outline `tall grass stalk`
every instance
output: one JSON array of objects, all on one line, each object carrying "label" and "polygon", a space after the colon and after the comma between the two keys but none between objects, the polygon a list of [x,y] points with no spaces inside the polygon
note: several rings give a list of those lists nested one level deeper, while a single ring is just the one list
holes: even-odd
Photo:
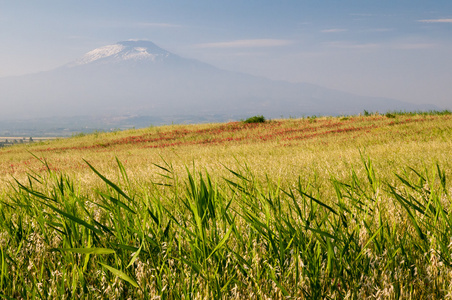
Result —
[{"label": "tall grass stalk", "polygon": [[[165,299],[213,298],[217,299],[242,298],[258,299],[393,298],[444,298],[451,293],[452,259],[451,238],[452,234],[451,199],[445,172],[439,165],[421,170],[409,168],[395,173],[391,182],[380,181],[370,159],[361,154],[363,173],[351,168],[349,181],[345,182],[331,176],[329,187],[321,187],[300,178],[287,189],[268,176],[265,182],[260,181],[246,164],[233,169],[222,181],[213,180],[209,172],[186,168],[184,177],[176,172],[170,163],[156,165],[161,171],[160,180],[141,183],[131,181],[122,163],[116,159],[119,181],[108,178],[87,162],[89,166],[103,184],[94,194],[81,194],[76,178],[53,171],[48,165],[46,174],[30,173],[25,182],[16,181],[11,184],[9,196],[0,200],[0,294],[5,298],[108,298],[113,299],[161,297]],[[336,198],[324,198],[322,189],[332,189]]]}]

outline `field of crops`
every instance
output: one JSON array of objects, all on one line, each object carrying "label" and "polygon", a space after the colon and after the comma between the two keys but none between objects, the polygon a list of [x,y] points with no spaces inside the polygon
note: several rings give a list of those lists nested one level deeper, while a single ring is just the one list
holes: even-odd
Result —
[{"label": "field of crops", "polygon": [[67,139],[0,148],[0,295],[4,299],[63,299],[75,298],[98,299],[441,299],[452,298],[452,188],[450,184],[452,164],[452,115],[448,113],[403,114],[273,120],[262,123],[233,122],[224,124],[178,125],[77,136]]}]

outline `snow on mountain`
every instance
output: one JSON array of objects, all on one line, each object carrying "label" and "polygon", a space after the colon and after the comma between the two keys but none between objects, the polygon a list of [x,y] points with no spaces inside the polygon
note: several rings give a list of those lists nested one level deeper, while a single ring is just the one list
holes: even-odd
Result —
[{"label": "snow on mountain", "polygon": [[90,63],[97,60],[114,55],[120,52],[125,48],[124,46],[119,44],[114,44],[116,45],[109,45],[99,48],[93,50],[84,55],[82,58],[77,61],[76,65],[80,65]]},{"label": "snow on mountain", "polygon": [[93,63],[104,63],[121,62],[131,60],[137,61],[142,60],[155,61],[160,60],[160,61],[165,59],[172,55],[171,53],[159,47],[153,43],[148,41],[125,41],[101,47],[88,52],[83,57],[68,65],[71,66],[78,66]]}]

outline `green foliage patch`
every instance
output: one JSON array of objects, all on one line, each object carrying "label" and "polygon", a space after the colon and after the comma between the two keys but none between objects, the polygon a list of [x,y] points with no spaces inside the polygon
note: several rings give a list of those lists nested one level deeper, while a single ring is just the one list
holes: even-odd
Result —
[{"label": "green foliage patch", "polygon": [[[350,180],[345,182],[332,177],[328,187],[317,186],[314,181],[305,181],[300,177],[297,183],[284,190],[277,183],[257,181],[252,171],[245,165],[230,170],[230,176],[217,184],[207,172],[186,171],[185,179],[179,178],[171,164],[165,162],[157,166],[162,172],[160,181],[143,186],[131,181],[122,163],[117,159],[119,179],[113,182],[88,163],[105,187],[84,195],[78,192],[76,179],[48,168],[47,175],[30,174],[26,182],[16,181],[8,198],[1,198],[0,231],[2,241],[0,257],[0,294],[15,298],[94,298],[98,297],[148,299],[158,296],[169,300],[188,297],[218,299],[235,298],[296,298],[313,299],[372,298],[389,287],[394,298],[444,298],[451,288],[445,277],[452,269],[452,250],[449,246],[452,226],[449,212],[452,204],[444,170],[438,165],[431,169],[398,171],[391,182],[380,181],[369,157],[361,156],[362,170],[350,169]],[[322,198],[323,188],[334,189],[336,199]]]},{"label": "green foliage patch", "polygon": [[242,122],[246,123],[265,123],[266,121],[265,117],[262,115],[256,115],[258,116],[254,116],[247,119]]}]

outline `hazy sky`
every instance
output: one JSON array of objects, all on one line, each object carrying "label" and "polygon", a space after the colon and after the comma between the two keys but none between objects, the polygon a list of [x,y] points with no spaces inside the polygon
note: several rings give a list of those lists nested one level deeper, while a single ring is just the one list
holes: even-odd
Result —
[{"label": "hazy sky", "polygon": [[94,48],[128,39],[147,39],[176,54],[210,63],[221,68],[295,82],[307,82],[363,95],[391,97],[415,103],[432,103],[452,110],[452,0],[446,0],[339,0],[294,0],[264,1],[238,0],[218,1],[211,0],[121,1],[49,0],[9,1],[0,0],[0,77],[48,70],[74,60]]}]

